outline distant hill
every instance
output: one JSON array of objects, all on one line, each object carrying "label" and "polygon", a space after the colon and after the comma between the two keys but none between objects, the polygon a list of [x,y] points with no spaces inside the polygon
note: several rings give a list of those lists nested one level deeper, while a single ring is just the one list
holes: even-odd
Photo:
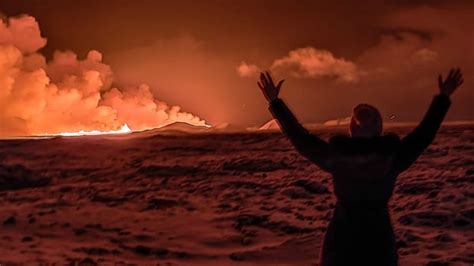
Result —
[{"label": "distant hill", "polygon": [[277,120],[275,119],[273,119],[260,126],[259,130],[280,130],[280,127]]},{"label": "distant hill", "polygon": [[211,130],[210,128],[202,126],[195,126],[187,123],[181,122],[177,122],[170,124],[160,128],[155,128],[142,131],[134,132],[132,133],[134,137],[146,137],[155,135],[160,134],[188,134],[195,133],[210,132]]},{"label": "distant hill", "polygon": [[176,131],[190,133],[205,132],[210,130],[210,128],[209,127],[201,126],[195,126],[187,123],[181,122],[177,122],[173,123],[157,129],[156,130],[161,132],[166,131]]},{"label": "distant hill", "polygon": [[323,123],[323,126],[336,126],[349,125],[351,121],[351,117],[343,117],[345,118],[341,118],[330,120],[329,120]]},{"label": "distant hill", "polygon": [[218,124],[212,127],[212,131],[217,132],[241,132],[246,130],[241,126],[235,124],[227,123],[220,123],[222,124]]}]

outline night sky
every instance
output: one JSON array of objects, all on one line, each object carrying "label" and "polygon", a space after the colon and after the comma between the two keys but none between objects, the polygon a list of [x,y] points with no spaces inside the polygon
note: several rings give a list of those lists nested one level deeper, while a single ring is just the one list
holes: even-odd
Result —
[{"label": "night sky", "polygon": [[47,44],[41,51],[50,60],[55,50],[72,50],[82,58],[91,50],[98,50],[103,54],[104,62],[110,65],[115,73],[114,85],[123,86],[144,83],[149,84],[156,98],[174,104],[201,117],[213,125],[226,122],[244,126],[260,125],[270,119],[266,103],[256,85],[256,74],[263,69],[270,69],[278,79],[286,79],[281,95],[303,122],[319,122],[349,116],[354,105],[361,102],[372,103],[380,109],[385,119],[392,115],[396,115],[396,121],[416,121],[420,119],[432,98],[437,92],[437,75],[457,66],[463,68],[465,83],[453,97],[453,105],[447,120],[474,120],[474,108],[470,107],[474,101],[474,29],[471,24],[474,13],[474,1],[362,1],[297,1],[217,1],[154,1],[137,0],[104,1],[1,0],[0,11],[5,17],[26,14],[36,17],[41,29],[41,35],[47,39]]}]

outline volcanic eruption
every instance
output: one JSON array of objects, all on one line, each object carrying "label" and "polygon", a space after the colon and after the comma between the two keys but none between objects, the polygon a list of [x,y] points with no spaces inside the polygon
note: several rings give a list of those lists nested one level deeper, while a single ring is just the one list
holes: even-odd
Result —
[{"label": "volcanic eruption", "polygon": [[89,51],[85,58],[79,58],[73,51],[56,51],[50,61],[39,51],[47,44],[46,38],[42,37],[39,25],[34,17],[26,15],[7,18],[0,22],[0,137],[7,137],[41,135],[77,135],[135,131],[161,127],[177,122],[187,123],[194,126],[208,127],[205,121],[193,114],[181,111],[181,106],[172,106],[155,98],[148,85],[144,84],[119,89],[114,83],[114,74],[110,66],[104,63],[102,54],[96,50]]}]

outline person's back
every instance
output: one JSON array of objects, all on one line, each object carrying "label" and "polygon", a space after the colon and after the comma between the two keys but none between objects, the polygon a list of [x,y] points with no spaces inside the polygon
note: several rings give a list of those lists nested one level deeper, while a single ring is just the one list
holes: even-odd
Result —
[{"label": "person's back", "polygon": [[279,123],[283,131],[300,153],[333,176],[334,192],[337,202],[332,219],[328,227],[321,252],[321,265],[397,265],[398,257],[388,209],[388,202],[392,194],[397,176],[409,167],[432,141],[450,105],[449,95],[463,82],[460,70],[452,70],[445,82],[439,76],[439,86],[442,94],[436,96],[423,120],[415,130],[401,139],[395,134],[382,135],[382,120],[379,111],[370,105],[363,104],[355,107],[350,126],[350,136],[334,136],[327,142],[310,133],[299,124],[297,120],[282,100],[277,97],[283,80],[275,86],[270,75],[262,73],[259,85],[270,104],[270,110]]},{"label": "person's back", "polygon": [[[367,138],[334,137],[329,141],[328,170],[333,175],[334,191],[337,198],[337,202],[334,213],[326,234],[323,248],[321,253],[323,265],[349,265],[356,261],[364,261],[364,265],[396,265],[397,258],[394,234],[391,225],[387,205],[393,190],[397,174],[393,167],[393,162],[400,139],[394,135]],[[367,256],[367,251],[370,251],[371,256]]]}]

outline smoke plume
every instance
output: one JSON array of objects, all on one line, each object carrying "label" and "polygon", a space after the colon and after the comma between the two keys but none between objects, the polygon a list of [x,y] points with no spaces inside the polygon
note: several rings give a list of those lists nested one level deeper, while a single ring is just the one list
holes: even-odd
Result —
[{"label": "smoke plume", "polygon": [[113,87],[114,75],[111,67],[102,61],[102,53],[91,50],[83,60],[71,51],[57,51],[50,62],[38,51],[46,45],[46,39],[42,37],[38,23],[33,16],[21,16],[8,18],[0,22],[0,137],[51,134],[66,132],[96,130],[107,131],[119,129],[126,123],[133,131],[164,126],[174,122],[183,122],[198,126],[206,126],[205,121],[190,113],[182,112],[180,106],[171,106],[155,98],[148,86],[144,84],[132,87],[120,88]]}]

